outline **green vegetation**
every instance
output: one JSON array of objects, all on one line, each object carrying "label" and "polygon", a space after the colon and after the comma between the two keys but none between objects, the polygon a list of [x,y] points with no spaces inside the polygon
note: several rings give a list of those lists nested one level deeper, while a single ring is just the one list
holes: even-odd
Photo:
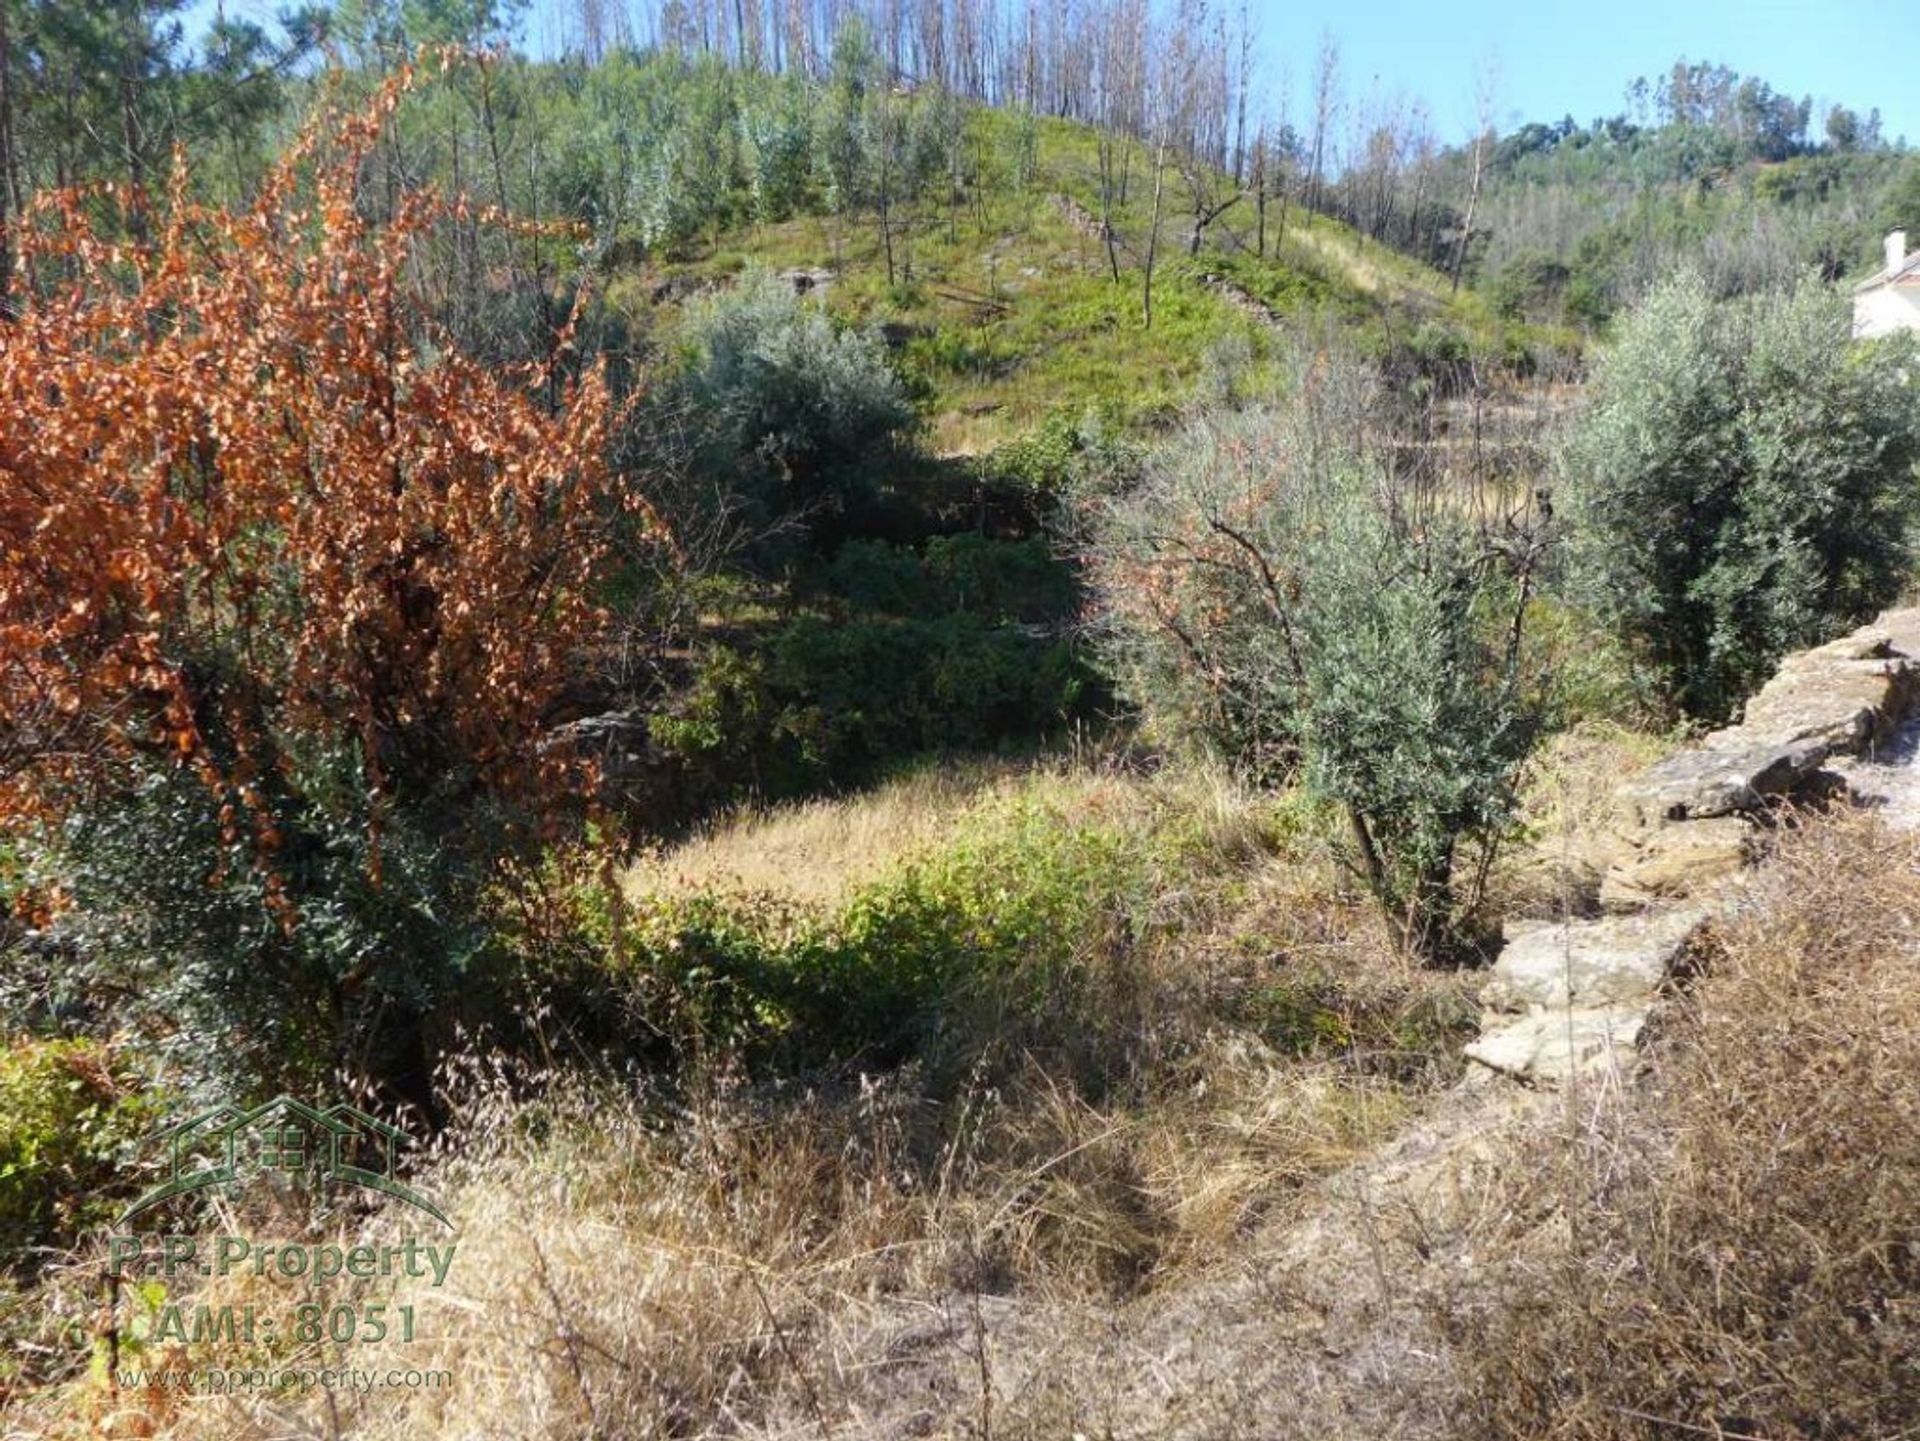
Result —
[{"label": "green vegetation", "polygon": [[709,468],[751,467],[748,475],[730,486],[735,499],[749,507],[751,521],[763,527],[779,518],[802,518],[817,528],[820,511],[841,512],[860,497],[848,493],[863,479],[863,462],[911,422],[904,395],[874,336],[838,330],[820,308],[802,303],[791,286],[759,271],[746,275],[734,289],[701,304],[689,320],[684,339],[692,354],[683,382],[688,403],[708,434],[701,445]]},{"label": "green vegetation", "polygon": [[1574,532],[1595,609],[1630,642],[1666,693],[1692,715],[1721,719],[1764,679],[1781,656],[1859,623],[1897,597],[1909,573],[1920,421],[1912,384],[1912,347],[1903,339],[1863,348],[1851,345],[1846,305],[1815,283],[1737,304],[1716,304],[1698,276],[1682,276],[1656,291],[1624,324],[1596,370],[1592,404],[1565,455]]},{"label": "green vegetation", "polygon": [[[82,1040],[22,1040],[0,1052],[0,1249],[30,1271],[74,1236],[110,1218],[117,1198],[130,1193],[125,1166],[132,1144],[153,1127],[162,1112],[154,1096],[143,1091],[129,1058],[109,1045]],[[0,1369],[0,1385],[9,1375]]]},{"label": "green vegetation", "polygon": [[[1449,149],[1409,110],[1343,94],[1329,43],[1305,133],[1269,110],[1217,6],[772,7],[671,0],[626,31],[596,2],[541,59],[514,51],[515,0],[360,0],[183,44],[171,3],[0,4],[0,1333],[0,1430],[104,1438],[801,1435],[1466,1437],[1693,1433],[1890,1435],[1910,1420],[1900,1217],[1913,1188],[1904,961],[1912,846],[1808,815],[1752,833],[1786,857],[1658,1017],[1647,1067],[1536,1106],[1512,1089],[1461,1085],[1502,920],[1558,921],[1613,896],[1620,780],[1695,723],[1727,718],[1783,654],[1863,618],[1910,583],[1920,492],[1914,346],[1853,344],[1835,279],[1868,263],[1878,226],[1920,214],[1920,163],[1845,106],[1829,114],[1716,66],[1680,66],[1616,118],[1481,133]],[[420,1136],[400,1164],[455,1215],[463,1262],[441,1295],[386,1278],[191,1278],[100,1293],[99,1221],[156,1160],[136,1144],[169,1114],[281,1092],[358,1103]],[[301,1363],[447,1367],[459,1391],[193,1397],[116,1376],[155,1297],[280,1310],[290,1296],[421,1306],[417,1338],[303,1348]],[[373,1199],[311,1212],[292,1181],[174,1205],[177,1227],[394,1233]],[[198,1338],[165,1364],[224,1367],[233,1348]],[[1859,872],[1863,915],[1821,910]]]},{"label": "green vegetation", "polygon": [[1282,409],[1197,421],[1172,437],[1138,488],[1099,505],[1093,520],[1097,582],[1110,624],[1110,650],[1122,682],[1163,736],[1208,742],[1233,766],[1271,785],[1296,780],[1343,809],[1350,820],[1356,867],[1416,952],[1446,954],[1471,919],[1491,855],[1513,815],[1517,775],[1542,727],[1544,698],[1522,642],[1541,541],[1518,532],[1496,540],[1471,522],[1465,502],[1397,481],[1382,457],[1359,447],[1377,403],[1377,383],[1364,370],[1323,371]]},{"label": "green vegetation", "polygon": [[[1726,66],[1680,61],[1665,73],[1628,86],[1629,111],[1590,122],[1528,123],[1490,144],[1470,260],[1490,300],[1502,313],[1595,328],[1632,306],[1675,269],[1694,268],[1717,297],[1753,293],[1791,284],[1811,271],[1830,279],[1858,275],[1877,266],[1881,235],[1891,227],[1920,223],[1920,160],[1886,142],[1878,117],[1835,104],[1825,116],[1814,113],[1810,98],[1785,96],[1760,77],[1739,75]],[[1445,157],[1443,194],[1462,188],[1473,160],[1464,148]]]}]

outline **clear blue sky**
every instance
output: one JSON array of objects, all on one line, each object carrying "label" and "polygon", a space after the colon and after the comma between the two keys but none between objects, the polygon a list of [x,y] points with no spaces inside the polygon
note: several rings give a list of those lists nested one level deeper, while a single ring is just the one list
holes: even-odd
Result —
[{"label": "clear blue sky", "polygon": [[1624,87],[1635,75],[1654,77],[1681,57],[1723,64],[1765,80],[1783,93],[1814,96],[1816,131],[1829,101],[1882,110],[1884,134],[1920,142],[1920,65],[1914,43],[1920,30],[1920,0],[1839,0],[1791,5],[1775,0],[1605,0],[1577,5],[1558,0],[1459,0],[1455,3],[1366,0],[1343,4],[1248,0],[1271,64],[1284,64],[1292,75],[1296,118],[1303,111],[1321,35],[1330,32],[1339,46],[1349,94],[1363,92],[1377,75],[1382,91],[1427,100],[1440,135],[1455,139],[1473,130],[1476,67],[1488,56],[1496,64],[1496,116],[1503,131],[1519,120],[1553,121],[1570,112],[1581,123],[1625,110]]}]

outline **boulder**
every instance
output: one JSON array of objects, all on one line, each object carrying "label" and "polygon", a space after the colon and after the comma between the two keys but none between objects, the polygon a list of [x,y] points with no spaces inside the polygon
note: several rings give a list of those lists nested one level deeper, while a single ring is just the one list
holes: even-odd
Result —
[{"label": "boulder", "polygon": [[1481,998],[1490,1007],[1507,1010],[1555,1009],[1650,1001],[1706,918],[1705,908],[1686,907],[1642,915],[1536,924],[1518,932],[1503,949]]}]

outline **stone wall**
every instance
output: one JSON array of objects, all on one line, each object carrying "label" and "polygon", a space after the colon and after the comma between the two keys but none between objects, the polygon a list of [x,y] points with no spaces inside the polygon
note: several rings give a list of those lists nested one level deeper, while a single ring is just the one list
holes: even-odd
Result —
[{"label": "stone wall", "polygon": [[1874,756],[1894,737],[1920,700],[1920,608],[1894,610],[1840,640],[1790,657],[1746,706],[1741,720],[1624,782],[1617,795],[1632,824],[1587,860],[1600,872],[1599,915],[1511,926],[1485,992],[1482,1034],[1465,1052],[1483,1070],[1537,1085],[1629,1063],[1653,1006],[1703,927],[1736,896],[1740,873],[1755,856],[1781,803],[1844,794],[1848,762]]}]

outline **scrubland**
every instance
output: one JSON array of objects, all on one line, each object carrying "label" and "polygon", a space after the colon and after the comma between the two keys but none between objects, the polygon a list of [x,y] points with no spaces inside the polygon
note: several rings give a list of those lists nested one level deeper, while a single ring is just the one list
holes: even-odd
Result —
[{"label": "scrubland", "polygon": [[[413,1283],[420,1338],[333,1359],[450,1370],[454,1388],[273,1401],[111,1393],[74,1375],[14,1414],[46,1434],[193,1436],[1466,1436],[1891,1435],[1914,1423],[1911,1218],[1920,1172],[1914,1125],[1917,840],[1858,814],[1811,817],[1786,832],[1689,986],[1665,1006],[1647,1068],[1551,1096],[1473,1082],[1455,1058],[1473,1024],[1472,977],[1410,965],[1354,886],[1316,857],[1311,807],[1253,797],[1215,776],[1081,761],[928,769],[861,796],[735,819],[622,877],[627,941],[594,932],[617,977],[624,947],[691,943],[686,905],[731,918],[734,986],[761,990],[719,1006],[690,966],[674,999],[648,998],[656,1023],[710,1026],[683,1073],[637,1085],[611,1073],[460,1076],[461,1118],[419,1175],[455,1219],[459,1254],[444,1290]],[[771,985],[741,958],[754,947],[801,961],[862,926],[903,925],[926,941],[889,1017],[847,1013],[842,1047],[796,1059],[778,1012],[812,1002]],[[1599,731],[1561,745],[1529,791],[1540,838],[1510,869],[1517,888],[1597,809],[1582,802],[1650,743]],[[99,1261],[84,1251],[52,1269],[57,1319],[86,1323]],[[200,1299],[230,1301],[270,1283],[213,1281]],[[981,961],[962,976],[938,970],[948,943]],[[885,1054],[902,1027],[919,1038],[910,1058]]]}]

